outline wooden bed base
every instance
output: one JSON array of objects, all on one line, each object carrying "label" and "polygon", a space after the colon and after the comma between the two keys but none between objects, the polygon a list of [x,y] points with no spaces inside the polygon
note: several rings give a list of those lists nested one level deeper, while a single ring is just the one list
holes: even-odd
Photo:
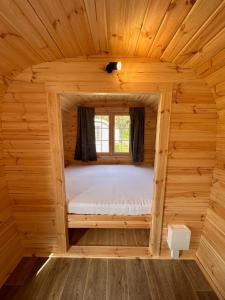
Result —
[{"label": "wooden bed base", "polygon": [[150,229],[151,227],[151,216],[150,214],[146,215],[139,215],[135,216],[127,215],[91,215],[71,214],[67,214],[68,229],[69,228],[127,228],[146,229]]}]

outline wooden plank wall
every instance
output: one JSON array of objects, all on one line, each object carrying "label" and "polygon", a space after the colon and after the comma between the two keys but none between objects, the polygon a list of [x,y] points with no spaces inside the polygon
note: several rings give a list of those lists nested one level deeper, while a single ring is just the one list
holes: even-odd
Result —
[{"label": "wooden plank wall", "polygon": [[[64,153],[64,157],[65,165],[68,165],[82,162],[74,160],[75,147],[76,143],[77,125],[77,107],[74,107],[68,111],[69,110],[62,110],[62,123],[63,135]],[[157,113],[153,111],[151,107],[147,106],[145,109],[145,132],[144,159],[144,163],[149,163],[154,165],[155,143],[156,125],[157,117]],[[132,163],[132,160],[130,156],[121,156],[118,155],[114,156],[99,156],[97,163]],[[108,102],[107,106],[113,110],[113,104],[116,109],[122,107],[123,112],[128,113],[128,104],[124,109],[124,103],[118,103],[116,104]],[[97,108],[100,108],[104,113],[104,108],[100,106],[97,102],[96,104],[92,104]]]},{"label": "wooden plank wall", "polygon": [[[10,274],[14,269],[22,257],[22,248],[20,242],[18,238],[18,233],[16,229],[15,221],[12,214],[8,193],[6,179],[5,181],[4,167],[2,145],[2,139],[0,139],[0,287],[1,287]],[[2,99],[4,88],[0,83],[0,108],[2,108]],[[2,134],[2,126],[0,122],[0,131]]]},{"label": "wooden plank wall", "polygon": [[[185,224],[190,228],[192,233],[190,254],[194,255],[199,243],[209,201],[210,190],[212,181],[212,174],[215,163],[215,146],[216,124],[216,107],[212,95],[207,87],[204,83],[182,83],[174,87],[173,96],[170,134],[168,160],[167,177],[164,216],[164,221],[162,237],[162,253],[166,254],[168,251],[166,239],[167,233],[167,225],[170,223],[181,224]],[[189,252],[183,252],[185,256]]]},{"label": "wooden plank wall", "polygon": [[168,63],[142,61],[133,59],[124,60],[124,67],[122,73],[109,75],[104,72],[105,60],[97,59],[87,61],[79,59],[60,62],[45,63],[28,69],[21,73],[9,87],[3,103],[3,132],[5,160],[9,192],[13,202],[13,208],[18,226],[20,230],[23,244],[26,248],[25,253],[41,255],[57,251],[58,237],[56,226],[57,222],[55,208],[55,188],[53,184],[46,102],[46,94],[42,83],[46,82],[53,89],[61,88],[61,82],[69,82],[69,86],[80,92],[149,92],[153,83],[162,86],[166,83],[174,85],[174,96],[171,120],[170,145],[166,191],[164,223],[162,243],[162,254],[167,256],[168,252],[166,245],[166,228],[168,223],[185,223],[190,226],[193,233],[191,244],[191,251],[185,255],[193,255],[198,246],[208,204],[211,181],[215,158],[215,136],[216,116],[215,105],[212,95],[202,80],[198,80],[192,71],[187,68],[181,68]]},{"label": "wooden plank wall", "polygon": [[[224,249],[225,241],[225,166],[225,50],[221,50],[221,51],[212,55],[210,59],[199,63],[196,69],[196,73],[205,80],[213,91],[216,101],[218,117],[217,122],[216,156],[216,166],[213,175],[213,182],[211,192],[211,199],[199,247],[197,252],[197,256],[199,260],[212,280],[216,288],[221,295],[221,299],[225,299],[225,253]],[[216,47],[212,47],[212,51],[216,51]]]},{"label": "wooden plank wall", "polygon": [[43,84],[16,83],[9,86],[8,91],[3,100],[2,129],[5,168],[9,193],[12,203],[12,207],[24,250],[24,254],[32,254],[37,252],[41,255],[49,254],[56,250],[58,242],[57,237],[56,222],[55,199],[55,192],[52,180],[52,168],[47,110],[46,95]]}]

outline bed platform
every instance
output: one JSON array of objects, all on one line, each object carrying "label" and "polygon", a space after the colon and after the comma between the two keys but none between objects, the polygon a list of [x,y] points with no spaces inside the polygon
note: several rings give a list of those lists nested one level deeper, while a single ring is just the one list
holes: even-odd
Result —
[{"label": "bed platform", "polygon": [[149,229],[151,224],[151,218],[150,211],[153,194],[153,168],[146,165],[142,166],[128,165],[93,165],[81,166],[71,165],[65,169],[65,176],[67,200],[68,212],[67,216],[68,228],[130,228]]},{"label": "bed platform", "polygon": [[86,215],[72,214],[68,214],[67,217],[68,224],[68,228],[127,228],[146,229],[150,229],[151,225],[151,216],[150,214],[146,215],[138,215],[134,216],[126,215],[121,216],[115,215]]}]

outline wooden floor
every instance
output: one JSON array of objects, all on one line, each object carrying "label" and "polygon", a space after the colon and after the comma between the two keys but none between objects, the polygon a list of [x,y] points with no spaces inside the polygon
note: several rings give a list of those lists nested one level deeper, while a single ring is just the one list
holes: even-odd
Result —
[{"label": "wooden floor", "polygon": [[37,299],[43,300],[54,299],[66,300],[81,299],[99,300],[103,299],[110,300],[146,300],[156,299],[161,300],[185,299],[188,300],[213,300],[217,298],[194,261],[156,260],[131,260],[87,259],[56,258],[24,258],[6,283],[0,290],[0,299],[5,300],[24,299],[28,300]]},{"label": "wooden floor", "polygon": [[84,229],[77,228],[79,229],[69,229],[69,237],[70,245],[85,246],[145,246],[145,247],[149,245],[150,229],[102,229],[98,228]]}]

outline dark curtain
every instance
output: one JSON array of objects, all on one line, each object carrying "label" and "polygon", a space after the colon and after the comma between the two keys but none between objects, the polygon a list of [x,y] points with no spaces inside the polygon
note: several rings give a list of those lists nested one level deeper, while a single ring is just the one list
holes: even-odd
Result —
[{"label": "dark curtain", "polygon": [[95,142],[95,127],[94,122],[95,110],[94,108],[84,107],[78,107],[77,133],[77,140],[75,154],[75,160],[90,161],[96,161],[97,159],[96,147]]},{"label": "dark curtain", "polygon": [[131,123],[130,130],[131,128],[130,134],[131,132],[131,147],[132,157],[134,162],[143,162],[144,158],[144,117],[145,113],[144,108],[130,108],[130,113]]}]

